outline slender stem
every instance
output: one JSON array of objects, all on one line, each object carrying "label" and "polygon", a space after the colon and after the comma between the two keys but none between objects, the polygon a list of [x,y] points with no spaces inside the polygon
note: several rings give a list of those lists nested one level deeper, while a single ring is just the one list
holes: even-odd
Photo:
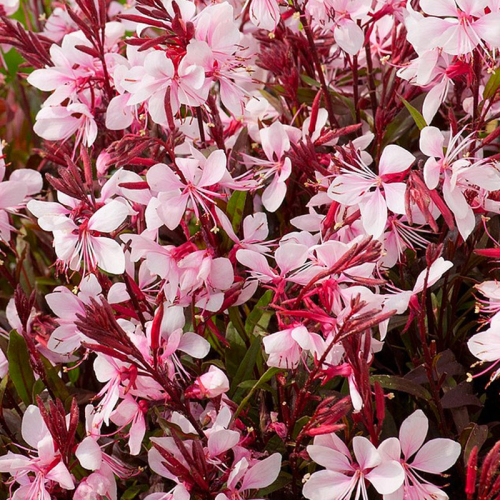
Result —
[{"label": "slender stem", "polygon": [[351,66],[353,77],[353,95],[355,107],[356,117],[356,123],[360,123],[361,119],[360,107],[359,98],[359,88],[358,65],[358,58],[356,54],[352,59]]},{"label": "slender stem", "polygon": [[332,101],[328,86],[327,86],[322,67],[321,61],[320,61],[313,34],[307,19],[306,13],[302,9],[300,12],[301,16],[301,20],[309,45],[318,76],[325,100],[330,123],[329,124],[338,128],[339,124],[334,114]]}]

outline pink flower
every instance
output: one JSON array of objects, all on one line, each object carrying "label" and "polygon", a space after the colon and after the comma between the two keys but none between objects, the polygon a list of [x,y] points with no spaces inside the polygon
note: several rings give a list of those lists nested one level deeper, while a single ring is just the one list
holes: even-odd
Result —
[{"label": "pink flower", "polygon": [[269,232],[267,217],[264,212],[258,212],[247,216],[243,221],[243,239],[240,240],[234,231],[231,222],[225,213],[217,207],[215,207],[218,219],[222,227],[232,241],[236,244],[234,248],[239,249],[246,249],[265,254],[270,251],[269,246],[273,242],[265,242]]},{"label": "pink flower", "polygon": [[117,500],[117,486],[115,476],[110,466],[106,463],[102,463],[100,468],[82,480],[74,493],[73,500],[100,500],[103,498],[107,498],[110,500]]},{"label": "pink flower", "polygon": [[0,2],[0,6],[3,10],[5,14],[5,15],[10,16],[15,13],[18,9],[20,4],[20,0],[3,0]]},{"label": "pink flower", "polygon": [[455,55],[469,54],[478,46],[487,50],[486,43],[492,48],[500,48],[500,33],[497,26],[500,21],[500,13],[496,12],[484,13],[487,3],[483,0],[420,0],[420,6],[425,13],[433,17],[425,17],[415,24],[408,34],[409,41],[420,50],[426,50],[438,47],[448,54]]},{"label": "pink flower", "polygon": [[244,457],[236,463],[228,477],[227,484],[228,492],[218,494],[215,500],[228,500],[242,498],[250,490],[257,490],[271,485],[278,477],[281,467],[282,456],[278,452],[263,460],[251,463]]},{"label": "pink flower", "polygon": [[21,430],[23,439],[31,448],[28,456],[10,452],[0,457],[0,472],[12,474],[14,480],[22,486],[14,493],[14,498],[39,499],[49,500],[50,495],[46,485],[56,483],[66,490],[73,490],[75,486],[71,475],[63,461],[60,453],[56,451],[54,441],[45,423],[38,407],[31,405],[26,408],[23,418]]},{"label": "pink flower", "polygon": [[128,445],[129,445],[131,455],[136,455],[140,454],[142,442],[146,431],[146,423],[145,416],[147,412],[147,405],[145,401],[138,401],[133,397],[127,394],[110,416],[110,420],[117,425],[121,427],[130,424]]},{"label": "pink flower", "polygon": [[358,205],[361,212],[362,221],[366,232],[376,238],[381,236],[386,226],[388,209],[397,214],[405,214],[405,196],[406,184],[398,181],[402,174],[409,169],[415,160],[413,155],[397,145],[389,145],[383,151],[379,163],[377,176],[358,156],[357,165],[346,165],[341,174],[334,179],[328,190],[330,198],[338,202],[349,206]]},{"label": "pink flower", "polygon": [[[475,227],[474,210],[467,200],[473,200],[477,207],[485,206],[485,193],[500,190],[500,173],[497,167],[486,159],[476,159],[464,155],[471,143],[472,139],[468,138],[463,139],[460,135],[452,136],[451,133],[444,153],[445,136],[435,127],[426,127],[421,131],[420,146],[421,151],[429,157],[424,166],[424,177],[427,185],[430,189],[434,189],[438,186],[441,175],[443,179],[443,196],[446,203],[454,215],[459,231],[465,241]],[[475,193],[474,197],[470,196]]]},{"label": "pink flower", "polygon": [[237,251],[236,256],[239,263],[250,269],[251,277],[262,283],[278,283],[288,279],[286,276],[292,272],[302,267],[307,261],[309,250],[306,245],[290,242],[286,242],[277,249],[274,256],[279,269],[279,273],[270,266],[265,256],[253,250],[241,249]]},{"label": "pink flower", "polygon": [[252,23],[259,28],[270,31],[274,31],[280,20],[280,12],[279,5],[277,0],[250,0],[250,5],[249,12]]},{"label": "pink flower", "polygon": [[386,460],[370,441],[364,437],[358,436],[353,437],[354,461],[347,447],[334,433],[315,437],[314,444],[307,447],[307,451],[312,460],[327,469],[313,473],[303,488],[303,496],[309,500],[349,500],[355,492],[357,498],[368,500],[368,496],[365,481],[370,482],[379,493],[385,495],[391,494],[400,488],[403,483],[405,476],[404,469],[398,461],[392,459]]},{"label": "pink flower", "polygon": [[201,106],[206,100],[209,88],[205,85],[205,72],[202,67],[191,62],[191,55],[193,48],[189,45],[185,56],[176,67],[165,51],[157,50],[149,53],[144,60],[144,69],[142,75],[137,75],[137,70],[127,76],[122,83],[123,87],[131,93],[132,97],[126,103],[130,106],[147,101],[149,114],[155,123],[166,126],[168,120],[165,107],[167,89],[170,93],[170,104],[172,113],[176,114],[182,104],[190,106]]},{"label": "pink flower", "polygon": [[62,262],[64,266],[76,271],[80,270],[82,263],[85,272],[92,272],[97,267],[112,274],[122,274],[125,270],[125,257],[119,244],[113,239],[101,235],[115,231],[132,211],[125,202],[121,202],[115,199],[102,206],[93,213],[87,207],[83,207],[75,200],[68,197],[62,197],[65,202],[72,205],[72,210],[58,203],[33,200],[28,203],[28,208],[39,220],[39,224],[42,229],[53,232],[54,238],[54,245],[58,259]]},{"label": "pink flower", "polygon": [[195,384],[199,390],[201,397],[214,398],[228,391],[230,387],[229,381],[224,372],[214,365],[211,365],[208,371],[196,379]]},{"label": "pink flower", "polygon": [[27,169],[19,169],[12,172],[8,181],[4,180],[6,168],[2,155],[2,149],[0,145],[0,240],[7,242],[10,240],[12,230],[14,229],[11,223],[9,214],[16,214],[25,204],[32,195],[37,193],[42,189],[43,181],[39,172]]},{"label": "pink flower", "polygon": [[45,298],[50,308],[57,317],[58,326],[52,333],[47,346],[51,350],[56,353],[65,354],[71,353],[79,347],[84,336],[78,330],[75,324],[77,320],[77,314],[84,315],[85,313],[84,305],[90,303],[90,298],[97,298],[100,294],[102,290],[95,275],[89,275],[83,278],[77,295],[65,287],[57,287],[53,293],[47,294]]},{"label": "pink flower", "polygon": [[341,49],[351,55],[356,55],[363,46],[365,37],[363,31],[358,25],[356,21],[361,19],[366,16],[370,9],[372,3],[368,0],[325,0],[325,4],[332,7],[335,11],[334,24],[335,22],[334,36],[335,40]]},{"label": "pink flower", "polygon": [[[489,328],[474,335],[468,340],[467,344],[469,349],[474,356],[483,362],[491,362],[494,364],[488,368],[488,370],[498,365],[500,361],[500,314],[496,313],[491,319],[489,324]],[[491,380],[495,380],[500,374],[500,370],[496,370],[492,375]]]},{"label": "pink flower", "polygon": [[76,133],[75,145],[79,145],[81,141],[85,146],[90,147],[96,140],[98,129],[92,113],[86,105],[81,103],[74,103],[66,106],[53,106],[43,107],[36,116],[36,122],[34,126],[34,130],[41,138],[51,141],[65,141]]},{"label": "pink flower", "polygon": [[[165,342],[163,353],[164,356],[173,356],[177,350],[184,352],[197,359],[202,359],[207,355],[210,349],[210,344],[201,336],[192,332],[182,332],[185,325],[185,319],[183,307],[178,306],[172,306],[165,303],[163,316],[160,329],[161,335]],[[181,363],[177,363],[179,367]]]},{"label": "pink flower", "polygon": [[296,368],[302,356],[303,350],[309,350],[313,355],[321,351],[324,341],[318,334],[309,332],[304,326],[299,325],[264,337],[263,342],[265,350],[269,357],[267,361],[268,366],[288,369],[292,369]]},{"label": "pink flower", "polygon": [[383,441],[379,448],[379,452],[387,460],[392,460],[401,463],[405,474],[404,484],[396,491],[388,495],[384,495],[384,500],[395,500],[399,499],[410,500],[427,500],[433,498],[448,498],[439,488],[422,478],[418,473],[439,474],[453,466],[459,457],[461,452],[460,444],[449,439],[438,438],[424,443],[428,430],[428,419],[421,410],[417,410],[404,421],[400,427],[399,438],[390,438]]},{"label": "pink flower", "polygon": [[290,148],[290,140],[284,127],[278,120],[269,127],[265,128],[260,131],[260,136],[262,147],[267,158],[267,161],[246,156],[246,162],[261,166],[258,172],[258,176],[263,180],[271,178],[271,182],[264,190],[262,197],[262,202],[265,208],[270,212],[275,212],[281,205],[286,195],[287,190],[286,181],[292,173],[292,167],[290,158],[285,158],[284,155]]},{"label": "pink flower", "polygon": [[147,174],[147,181],[152,190],[158,192],[157,203],[153,202],[157,214],[167,227],[172,230],[176,229],[184,216],[189,200],[198,220],[201,215],[199,207],[206,213],[210,213],[210,206],[215,203],[214,198],[219,198],[223,196],[215,190],[208,189],[221,182],[226,173],[226,157],[223,151],[215,150],[206,160],[201,158],[178,158],[176,161],[179,173],[175,173],[169,166],[160,163],[150,168]]}]

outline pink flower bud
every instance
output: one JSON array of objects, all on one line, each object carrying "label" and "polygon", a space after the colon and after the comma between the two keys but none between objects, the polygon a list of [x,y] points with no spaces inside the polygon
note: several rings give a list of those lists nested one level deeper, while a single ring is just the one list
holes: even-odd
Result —
[{"label": "pink flower bud", "polygon": [[229,389],[229,381],[224,372],[215,366],[211,365],[209,371],[199,377],[194,384],[200,388],[200,395],[203,397],[214,398],[228,391]]}]

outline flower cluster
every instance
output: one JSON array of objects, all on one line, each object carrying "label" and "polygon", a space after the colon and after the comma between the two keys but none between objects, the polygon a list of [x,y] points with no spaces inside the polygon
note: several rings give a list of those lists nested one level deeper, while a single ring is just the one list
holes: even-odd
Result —
[{"label": "flower cluster", "polygon": [[500,286],[496,280],[500,255],[500,0],[74,0],[64,3],[35,0],[0,0],[0,136],[0,249],[0,498],[19,500],[249,500],[253,499],[366,500],[494,499],[500,496],[500,434],[496,421],[500,367]]}]

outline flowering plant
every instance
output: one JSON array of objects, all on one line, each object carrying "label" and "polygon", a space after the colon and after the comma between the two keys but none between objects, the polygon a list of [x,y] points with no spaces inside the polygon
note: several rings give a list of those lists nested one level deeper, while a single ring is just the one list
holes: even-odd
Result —
[{"label": "flowering plant", "polygon": [[0,498],[18,500],[249,500],[253,499],[364,500],[500,499],[500,432],[497,422],[500,364],[500,286],[497,281],[500,247],[500,0],[77,0],[0,0],[1,79],[0,84],[0,301]]}]

